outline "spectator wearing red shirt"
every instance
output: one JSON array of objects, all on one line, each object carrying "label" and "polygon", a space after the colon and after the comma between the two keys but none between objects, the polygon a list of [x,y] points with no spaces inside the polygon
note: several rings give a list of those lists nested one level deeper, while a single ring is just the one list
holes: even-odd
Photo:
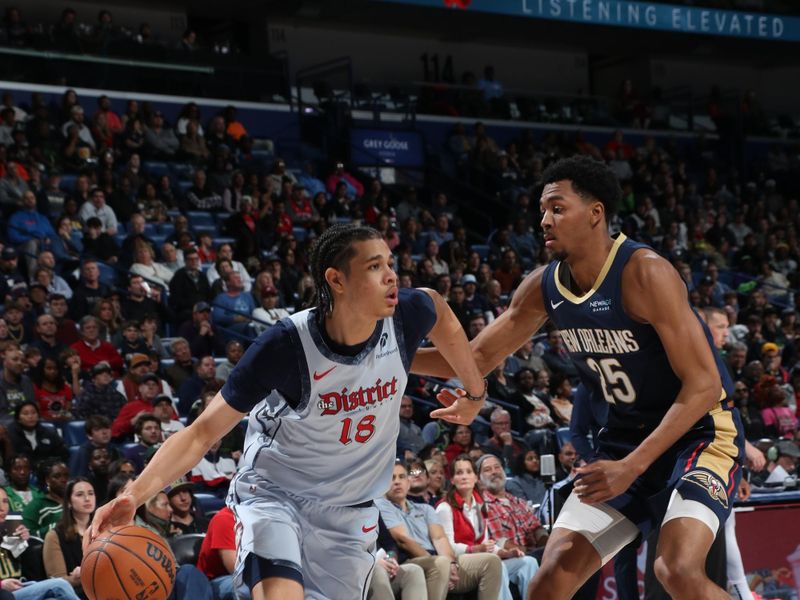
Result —
[{"label": "spectator wearing red shirt", "polygon": [[497,269],[493,272],[493,278],[500,283],[502,294],[510,294],[522,280],[522,270],[518,263],[516,252],[512,249],[508,249],[503,252],[501,263]]},{"label": "spectator wearing red shirt", "polygon": [[151,413],[153,406],[153,402],[160,392],[160,380],[155,374],[149,373],[142,377],[138,387],[138,396],[128,401],[122,406],[112,424],[112,437],[116,439],[130,437],[134,431],[134,427],[138,417],[143,413]]},{"label": "spectator wearing red shirt", "polygon": [[49,303],[50,311],[50,315],[54,317],[57,324],[56,341],[66,345],[73,345],[80,340],[76,323],[72,320],[66,317],[68,310],[68,304],[65,296],[58,294],[51,294]]},{"label": "spectator wearing red shirt", "polygon": [[[236,600],[236,592],[232,574],[235,568],[236,557],[235,522],[234,514],[228,507],[224,507],[214,515],[210,522],[198,556],[197,566],[210,580],[214,593],[215,600]],[[250,591],[244,586],[237,591],[241,598],[250,598]]]},{"label": "spectator wearing red shirt", "polygon": [[94,116],[101,114],[105,117],[106,124],[112,135],[116,135],[122,132],[123,128],[122,120],[120,118],[115,112],[111,110],[111,102],[108,96],[104,95],[97,99],[98,109]]},{"label": "spectator wearing red shirt", "polygon": [[313,210],[311,202],[306,192],[305,186],[300,183],[294,183],[287,211],[292,220],[294,226],[307,227],[311,226],[313,218]]},{"label": "spectator wearing red shirt", "polygon": [[286,204],[284,200],[278,199],[274,205],[274,214],[273,218],[275,223],[275,231],[282,237],[290,236],[293,230],[293,225],[291,217],[286,209]]},{"label": "spectator wearing red shirt", "polygon": [[97,363],[105,361],[111,366],[114,376],[118,378],[123,366],[123,358],[112,344],[99,339],[100,327],[98,320],[92,316],[84,316],[80,322],[80,330],[81,340],[70,346],[77,351],[81,359],[82,368],[86,371],[90,371]]},{"label": "spectator wearing red shirt", "polygon": [[500,460],[496,456],[488,454],[478,458],[477,465],[481,482],[484,487],[483,495],[487,512],[487,526],[490,539],[497,540],[505,540],[504,549],[519,549],[526,553],[545,545],[548,538],[547,532],[524,501],[505,492],[506,476]]},{"label": "spectator wearing red shirt", "polygon": [[58,361],[55,357],[44,356],[31,375],[34,383],[34,396],[39,408],[40,415],[43,420],[51,422],[65,422],[72,419],[71,410],[73,395],[70,385],[66,383],[60,369]]},{"label": "spectator wearing red shirt", "polygon": [[332,194],[336,191],[338,184],[342,181],[347,187],[347,192],[349,197],[359,198],[364,195],[364,187],[356,178],[345,170],[344,165],[342,162],[336,164],[336,170],[327,178],[326,185],[328,192]]},{"label": "spectator wearing red shirt", "polygon": [[621,150],[621,156],[626,160],[630,160],[634,155],[634,147],[624,140],[624,134],[620,129],[614,132],[614,138],[606,144],[605,149],[607,151],[611,151],[614,156],[619,156]]}]

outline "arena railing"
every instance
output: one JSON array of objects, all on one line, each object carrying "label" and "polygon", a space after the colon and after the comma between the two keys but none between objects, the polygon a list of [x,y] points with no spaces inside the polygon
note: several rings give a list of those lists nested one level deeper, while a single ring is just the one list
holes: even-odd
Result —
[{"label": "arena railing", "polygon": [[164,51],[163,55],[148,53],[141,49],[141,55],[86,54],[53,49],[21,48],[0,45],[0,79],[20,82],[37,83],[63,80],[73,87],[80,87],[204,97],[214,97],[238,100],[291,102],[286,53],[276,53],[254,60],[240,55],[223,55],[207,52],[190,54]]}]

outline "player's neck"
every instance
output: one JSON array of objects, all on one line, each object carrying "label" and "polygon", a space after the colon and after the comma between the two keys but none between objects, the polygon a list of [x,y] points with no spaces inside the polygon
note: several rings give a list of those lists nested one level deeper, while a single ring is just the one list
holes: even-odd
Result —
[{"label": "player's neck", "polygon": [[614,243],[613,239],[606,235],[600,240],[593,240],[570,252],[569,256],[564,261],[569,268],[569,272],[573,283],[572,287],[577,287],[581,293],[585,293],[592,288],[604,266],[608,256]]},{"label": "player's neck", "polygon": [[324,324],[325,330],[330,340],[338,344],[346,346],[355,346],[363,343],[368,340],[374,331],[376,326],[376,322],[374,318],[364,318],[364,316],[345,311],[341,308],[335,306],[333,312],[324,319]]}]

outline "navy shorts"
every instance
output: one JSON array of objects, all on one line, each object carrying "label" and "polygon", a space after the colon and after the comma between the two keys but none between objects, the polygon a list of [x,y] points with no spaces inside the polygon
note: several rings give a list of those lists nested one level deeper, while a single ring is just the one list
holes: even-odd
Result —
[{"label": "navy shorts", "polygon": [[[726,521],[731,511],[741,477],[744,452],[744,436],[738,410],[717,408],[705,415],[698,423],[636,479],[627,491],[606,503],[628,518],[646,535],[663,520],[672,491],[677,489],[684,499],[698,501],[712,510],[719,519],[720,525]],[[622,460],[647,436],[638,431],[613,430],[603,429],[598,436],[599,444],[596,459]]]}]

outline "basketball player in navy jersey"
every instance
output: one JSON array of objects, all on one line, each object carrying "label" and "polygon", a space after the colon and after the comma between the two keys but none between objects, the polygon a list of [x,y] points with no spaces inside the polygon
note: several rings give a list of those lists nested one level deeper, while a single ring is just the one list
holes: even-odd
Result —
[{"label": "basketball player in navy jersey", "polygon": [[366,598],[378,525],[378,512],[372,500],[383,495],[390,484],[399,427],[399,404],[405,388],[409,366],[422,339],[427,336],[453,366],[468,393],[454,405],[431,414],[452,422],[469,424],[484,402],[486,385],[474,361],[466,336],[454,314],[438,294],[429,290],[398,289],[390,250],[376,229],[357,226],[337,226],[323,232],[311,254],[311,268],[318,292],[317,307],[291,315],[266,331],[249,348],[211,404],[191,426],[169,438],[125,494],[98,510],[85,542],[109,527],[130,523],[136,507],[192,468],[213,444],[249,414],[248,430],[238,473],[231,484],[228,503],[236,515],[238,555],[234,580],[250,589],[254,599],[296,600],[303,598],[340,600]]},{"label": "basketball player in navy jersey", "polygon": [[[663,522],[655,567],[659,580],[673,598],[711,600],[730,596],[708,579],[704,571],[705,557],[718,529],[729,514],[741,472],[743,438],[737,413],[727,397],[732,388],[726,369],[712,350],[709,334],[688,303],[686,287],[673,266],[649,248],[620,235],[613,239],[608,232],[608,218],[622,194],[616,178],[603,164],[582,156],[553,163],[546,171],[540,205],[545,244],[556,259],[527,276],[514,295],[510,308],[471,342],[479,368],[487,374],[549,320],[556,325],[584,383],[593,395],[609,402],[608,423],[599,436],[599,453],[594,461],[578,470],[579,477],[556,522],[537,575],[527,591],[527,599],[566,599],[619,550],[657,522]],[[412,371],[447,377],[453,373],[436,351],[419,351]],[[445,406],[456,398],[446,393],[439,396]]]}]

